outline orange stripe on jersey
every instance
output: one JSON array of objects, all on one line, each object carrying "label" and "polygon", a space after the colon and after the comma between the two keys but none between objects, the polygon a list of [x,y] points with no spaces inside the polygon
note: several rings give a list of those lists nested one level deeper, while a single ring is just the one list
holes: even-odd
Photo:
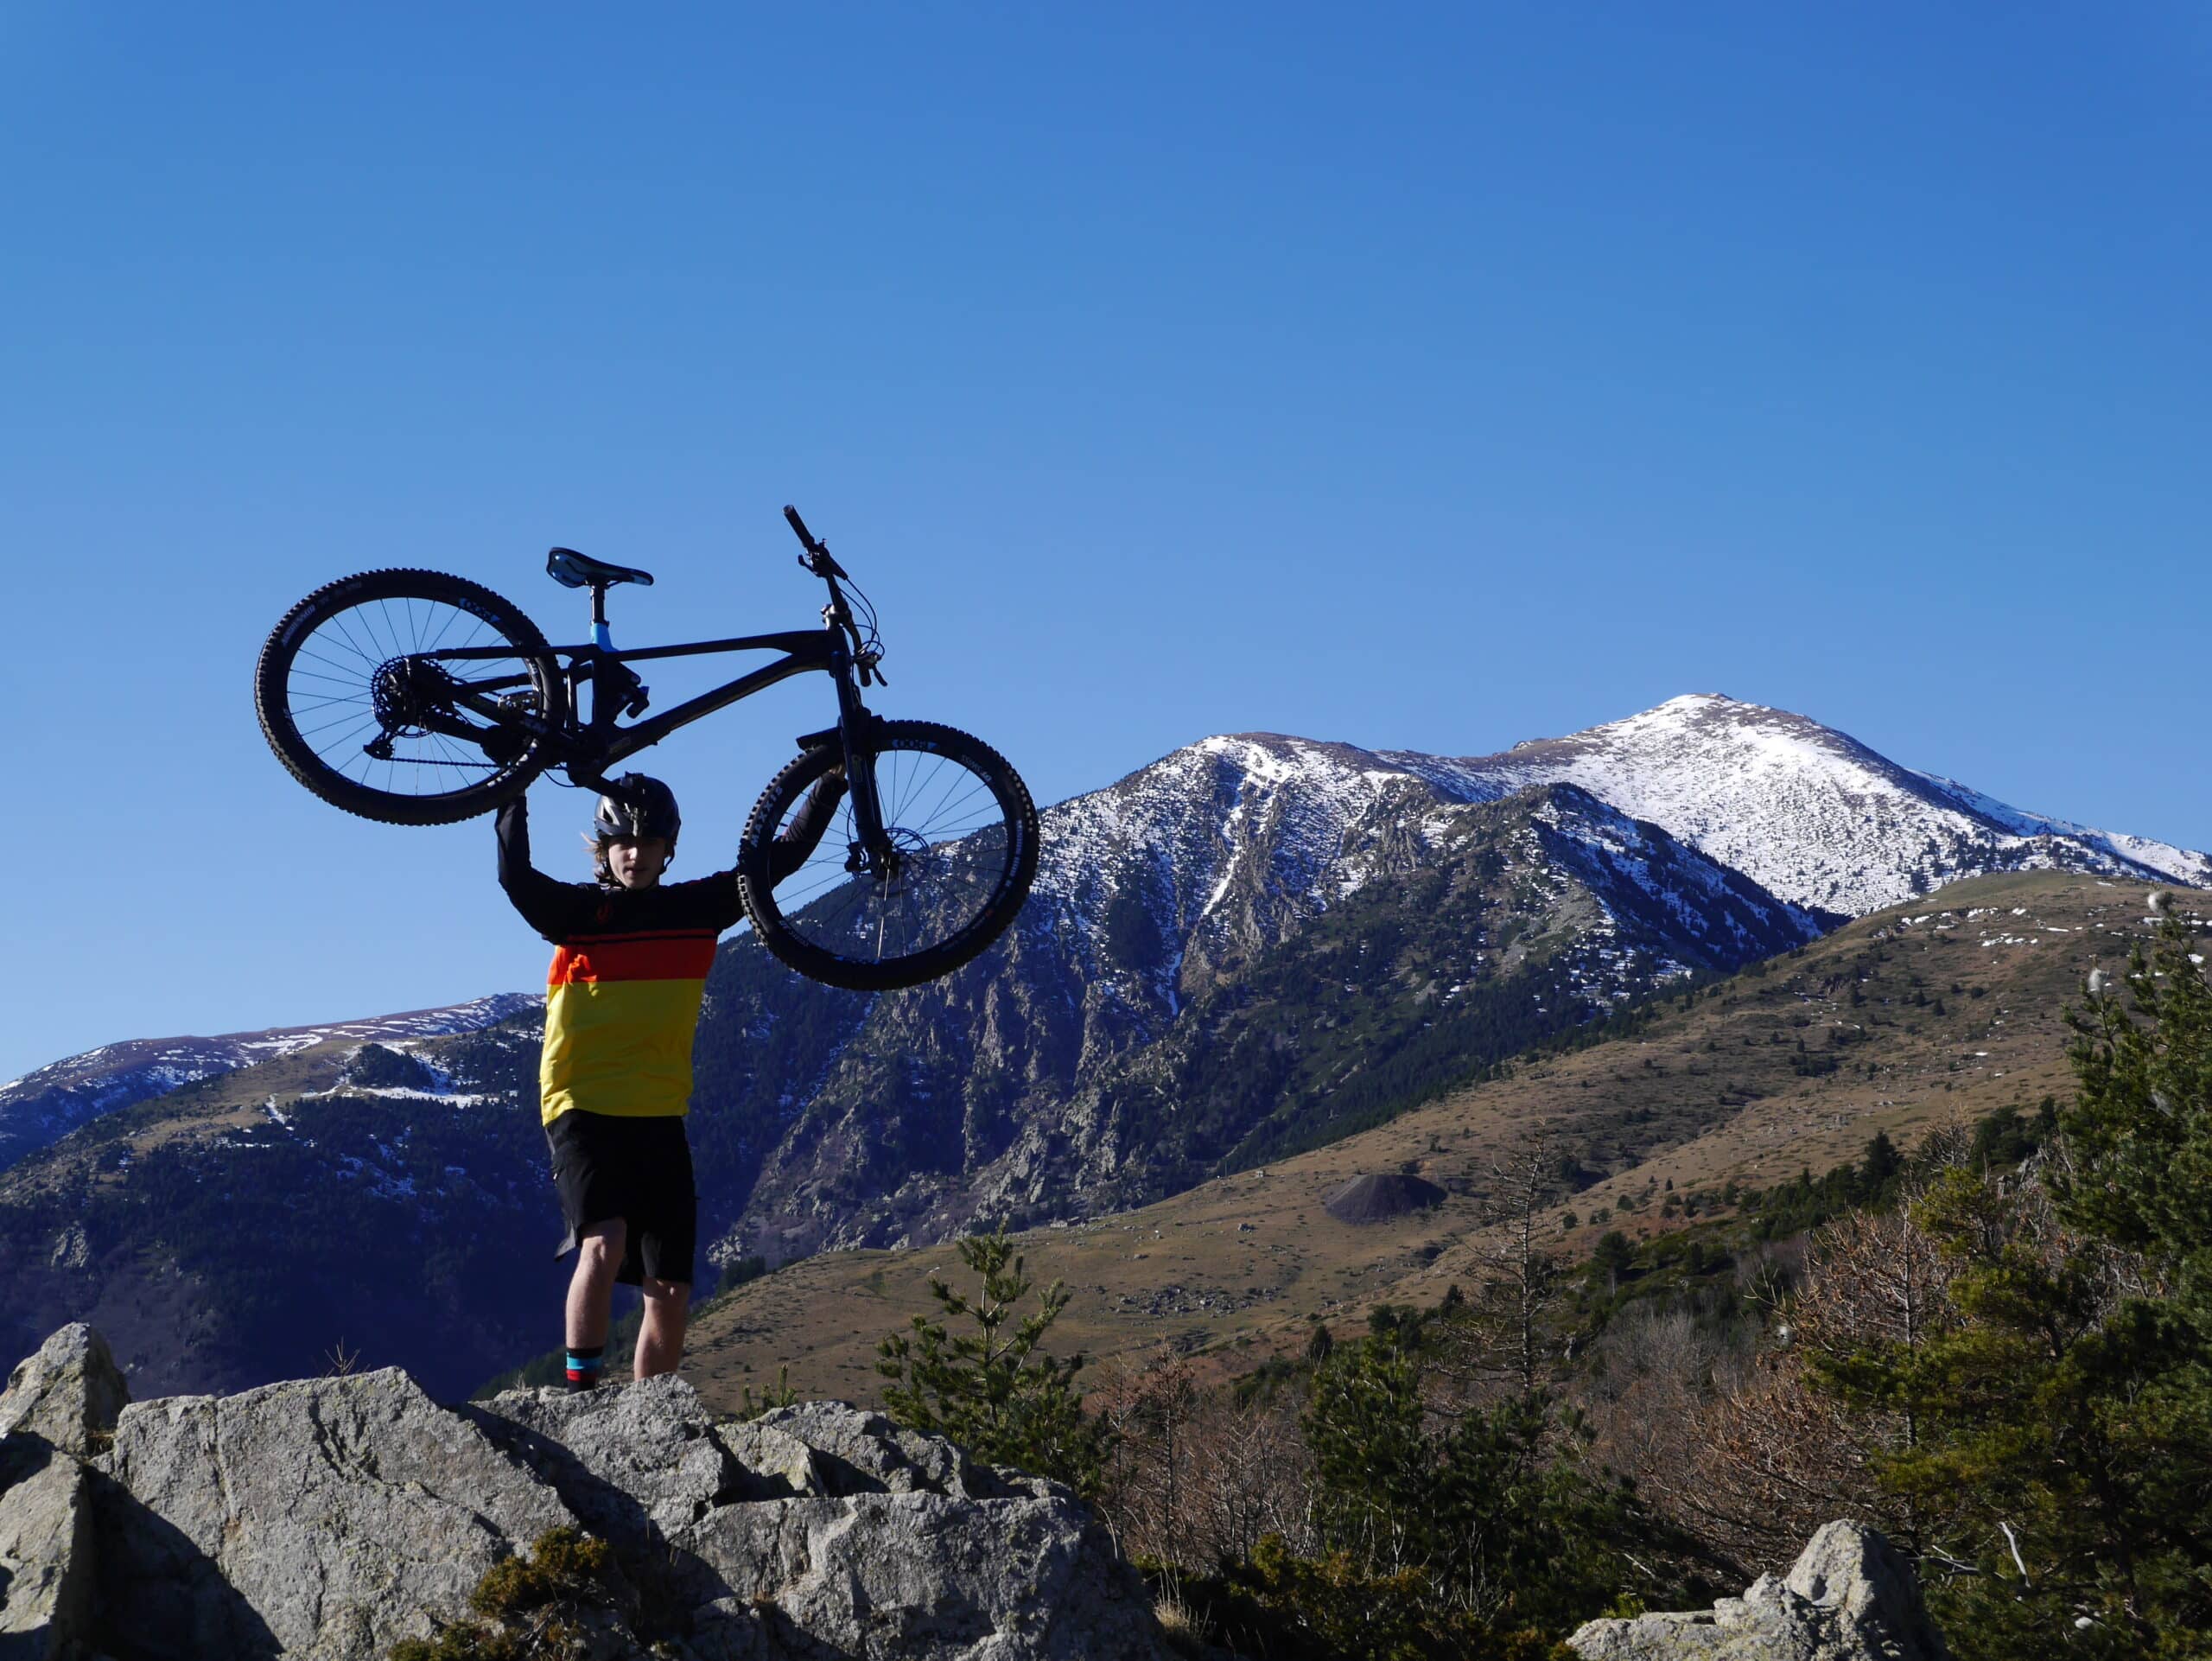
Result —
[{"label": "orange stripe on jersey", "polygon": [[557,947],[549,971],[549,988],[582,983],[681,980],[704,980],[712,966],[716,943],[713,934],[690,934],[683,936],[585,941]]}]

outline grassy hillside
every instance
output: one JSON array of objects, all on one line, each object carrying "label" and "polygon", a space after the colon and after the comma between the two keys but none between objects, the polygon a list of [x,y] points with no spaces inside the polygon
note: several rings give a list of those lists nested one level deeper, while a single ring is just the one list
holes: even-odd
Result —
[{"label": "grassy hillside", "polygon": [[[1878,1130],[1909,1147],[1933,1129],[2067,1090],[2061,1009],[2094,962],[2117,967],[2133,941],[2148,937],[2142,889],[2066,874],[2017,874],[1975,879],[1852,924],[1815,944],[1617,1024],[1628,1029],[1578,1047],[1525,1057],[1504,1076],[1457,1092],[1348,1140],[1214,1181],[1143,1209],[1022,1237],[1033,1273],[1066,1279],[1077,1293],[1055,1338],[1103,1356],[1171,1346],[1246,1365],[1301,1340],[1309,1318],[1356,1319],[1378,1300],[1431,1304],[1471,1269],[1492,1202],[1491,1161],[1541,1135],[1580,1171],[1580,1189],[1547,1211],[1548,1238],[1580,1255],[1610,1226],[1643,1235],[1662,1227],[1668,1202],[1721,1211],[1729,1183],[1764,1186],[1854,1158]],[[957,1267],[950,1247],[817,1255],[717,1299],[700,1311],[689,1372],[711,1400],[729,1403],[786,1365],[801,1393],[874,1399],[875,1340],[928,1306],[927,1277]],[[1450,1197],[1437,1209],[1355,1230],[1326,1214],[1324,1196],[1353,1175],[1403,1168],[1443,1185]]]}]

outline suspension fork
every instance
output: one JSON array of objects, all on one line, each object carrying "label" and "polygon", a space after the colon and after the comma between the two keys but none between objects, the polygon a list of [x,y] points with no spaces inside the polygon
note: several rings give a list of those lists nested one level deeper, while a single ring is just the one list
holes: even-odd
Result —
[{"label": "suspension fork", "polygon": [[892,850],[874,769],[876,746],[870,741],[881,719],[865,708],[854,680],[852,659],[842,646],[833,659],[832,670],[837,684],[840,715],[838,732],[859,849],[871,873],[887,875]]}]

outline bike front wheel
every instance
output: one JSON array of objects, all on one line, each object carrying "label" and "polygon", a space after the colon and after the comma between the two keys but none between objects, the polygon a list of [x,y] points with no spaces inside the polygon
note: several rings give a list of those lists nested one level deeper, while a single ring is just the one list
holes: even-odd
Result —
[{"label": "bike front wheel", "polygon": [[798,971],[824,983],[859,990],[890,990],[940,977],[971,960],[1001,936],[1019,912],[1036,873],[1039,843],[1039,817],[1027,787],[1003,756],[969,734],[930,722],[876,722],[862,762],[872,769],[885,825],[895,857],[887,862],[866,860],[849,792],[810,857],[777,882],[778,846],[812,786],[844,758],[835,745],[808,749],[772,780],[748,819],[740,851],[739,880],[747,911],[764,945]]},{"label": "bike front wheel", "polygon": [[255,701],[264,734],[284,767],[315,795],[347,811],[389,824],[436,824],[463,820],[505,804],[543,769],[546,732],[557,728],[562,703],[557,666],[537,627],[514,605],[475,582],[435,572],[394,570],[353,576],[327,585],[295,606],[270,633],[256,667]]}]

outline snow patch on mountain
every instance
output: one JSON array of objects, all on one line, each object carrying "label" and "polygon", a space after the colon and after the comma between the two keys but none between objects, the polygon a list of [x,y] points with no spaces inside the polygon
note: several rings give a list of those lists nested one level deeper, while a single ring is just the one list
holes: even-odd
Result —
[{"label": "snow patch on mountain", "polygon": [[2015,808],[1950,779],[1925,772],[1917,775],[1970,812],[1997,824],[2021,837],[2061,837],[2097,848],[2115,859],[2190,887],[2212,887],[2212,856],[2130,834],[2107,831],[2037,812]]},{"label": "snow patch on mountain", "polygon": [[1103,955],[1116,913],[1141,909],[1169,951],[1143,1002],[1168,1019],[1179,1006],[1179,983],[1193,949],[1205,962],[1272,944],[1287,926],[1356,887],[1363,877],[1344,860],[1348,832],[1372,818],[1398,792],[1417,792],[1423,807],[1436,799],[1405,770],[1347,746],[1256,733],[1213,736],[1183,748],[1105,788],[1046,809],[1039,867],[1024,926],[1065,936],[1087,977],[1111,970]]},{"label": "snow patch on mountain", "polygon": [[244,1066],[277,1060],[331,1041],[399,1042],[477,1031],[542,1004],[542,996],[531,994],[497,994],[455,1005],[312,1026],[198,1037],[133,1040],[105,1045],[39,1068],[0,1090],[0,1168],[3,1168],[99,1116]]},{"label": "snow patch on mountain", "polygon": [[[1048,808],[1029,926],[1066,936],[1086,979],[1110,971],[1101,952],[1115,917],[1142,913],[1168,951],[1117,991],[1148,1022],[1173,1020],[1193,974],[1273,944],[1301,919],[1352,896],[1380,871],[1408,869],[1451,833],[1452,806],[1497,801],[1531,786],[1569,785],[1748,880],[1790,907],[1789,930],[1866,913],[1968,875],[1999,869],[2075,869],[2127,879],[2212,885],[2212,856],[2014,808],[1953,780],[1910,770],[1806,716],[1701,693],[1564,738],[1527,741],[1497,756],[1452,758],[1261,733],[1211,735],[1108,786]],[[1685,917],[1713,897],[1686,875],[1662,901]]]},{"label": "snow patch on mountain", "polygon": [[1676,697],[1651,710],[1567,737],[1525,741],[1498,755],[1452,759],[1387,751],[1381,757],[1469,800],[1493,799],[1535,783],[1572,782],[1633,818],[1650,821],[1792,903],[1835,915],[1860,915],[1967,875],[2003,869],[2076,869],[2141,880],[2212,885],[2212,856],[2145,838],[2111,833],[2014,808],[1955,782],[1902,767],[1847,735],[1802,716],[1711,693]]}]

